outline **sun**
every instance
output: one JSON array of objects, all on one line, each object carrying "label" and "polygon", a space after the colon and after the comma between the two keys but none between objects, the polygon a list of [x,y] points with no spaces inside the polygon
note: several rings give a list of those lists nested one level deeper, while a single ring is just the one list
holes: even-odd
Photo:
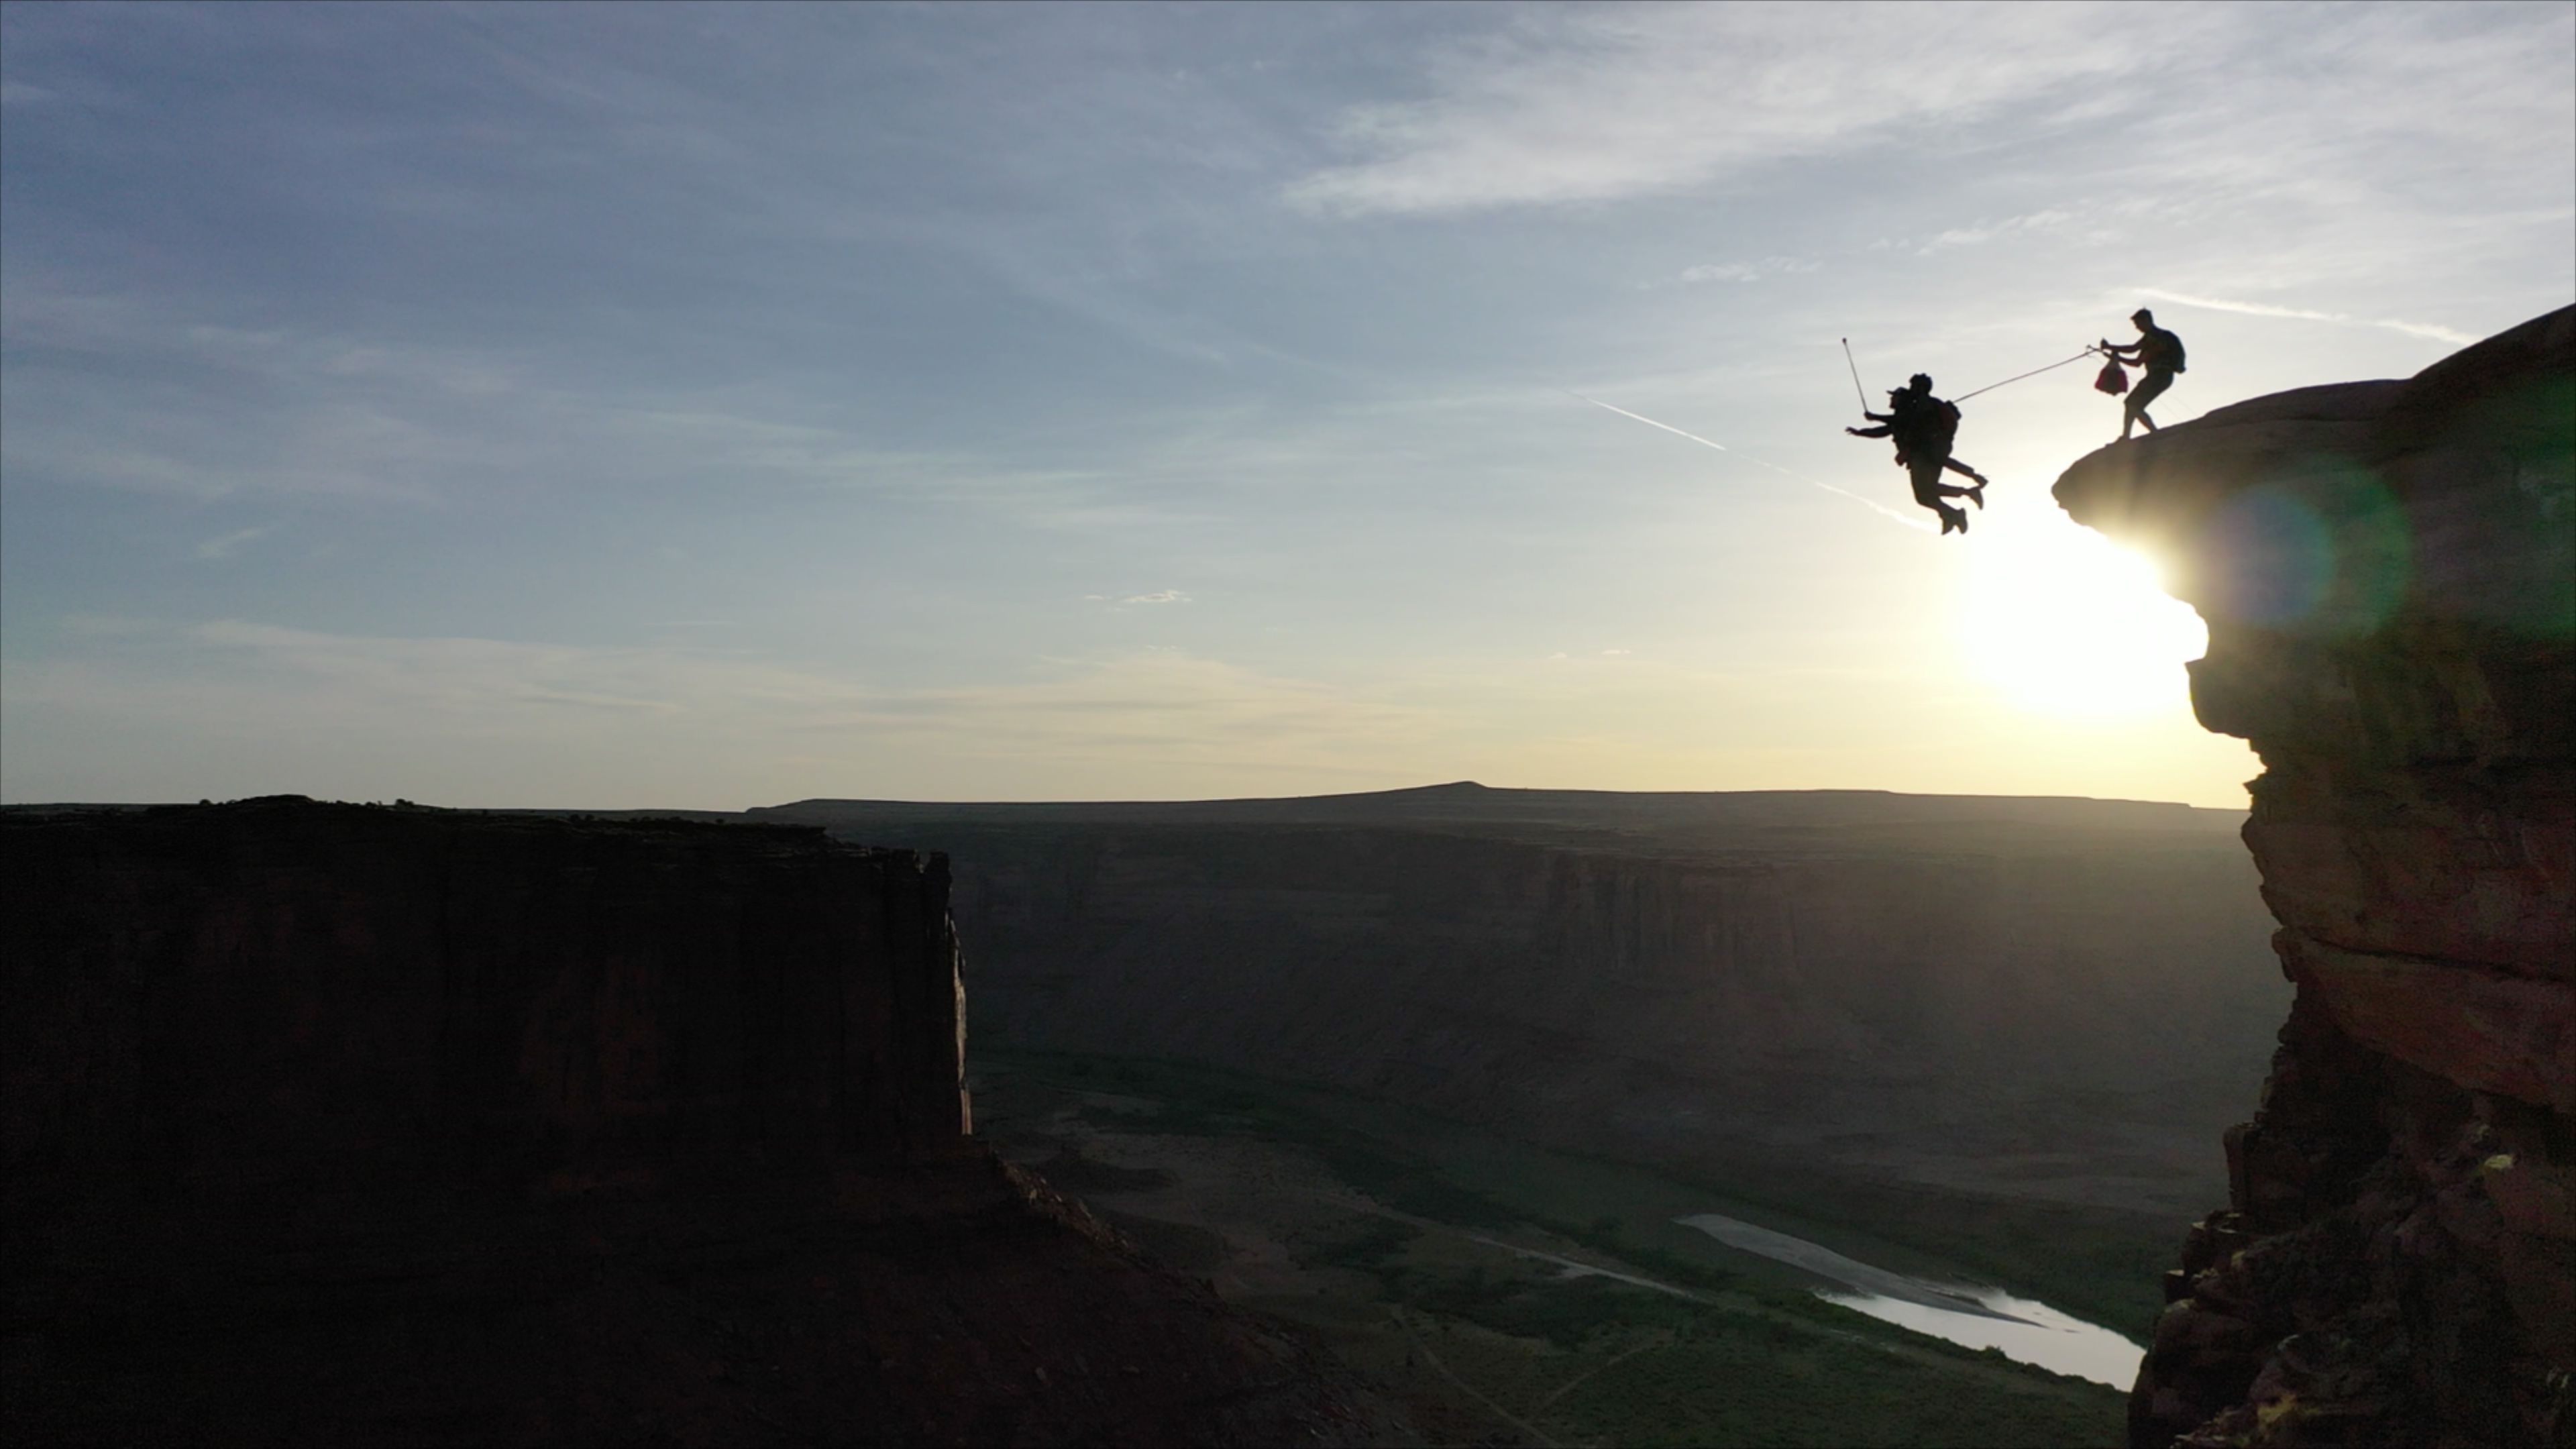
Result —
[{"label": "sun", "polygon": [[2170,710],[2188,697],[2184,665],[2206,649],[2206,627],[2190,607],[2164,594],[2154,562],[2074,523],[2052,510],[2017,518],[2001,515],[1982,521],[1962,577],[1961,643],[1973,671],[2021,708],[2047,714],[2099,716],[2138,715]]}]

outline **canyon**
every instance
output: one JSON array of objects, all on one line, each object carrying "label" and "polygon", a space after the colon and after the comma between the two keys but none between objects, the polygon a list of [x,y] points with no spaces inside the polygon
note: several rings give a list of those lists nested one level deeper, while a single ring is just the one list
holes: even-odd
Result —
[{"label": "canyon", "polygon": [[750,813],[950,855],[979,1041],[1013,1048],[1168,1057],[1376,1094],[1553,1144],[1728,1180],[1814,1173],[2102,1207],[2182,1221],[2224,1183],[2210,1156],[2265,1056],[2288,989],[2265,965],[2268,927],[2232,812],[2130,802],[1829,792],[1626,794],[1492,789],[1467,785],[1284,801],[960,806],[817,800]]},{"label": "canyon", "polygon": [[2445,359],[2412,378],[2314,387],[2252,400],[2079,459],[2054,491],[2075,520],[2164,558],[2173,590],[2208,621],[2211,645],[2191,670],[2193,707],[2205,728],[2248,739],[2264,762],[2245,832],[2295,997],[2255,1113],[2226,1137],[2227,1205],[2190,1230],[2130,1409],[2133,1445],[2565,1444],[2576,1422],[2576,702],[2576,307],[2542,316]]},{"label": "canyon", "polygon": [[[1415,1442],[1414,1408],[1463,1441],[1598,1397],[1583,1424],[1644,1423],[1609,1372],[1728,1373],[1730,1423],[1779,1424],[1778,1353],[1845,1353],[1848,1426],[1956,1391],[2052,1426],[2087,1412],[2069,1386],[1868,1336],[1677,1224],[1717,1206],[1860,1257],[1916,1252],[1937,1217],[2181,1238],[2127,1415],[2133,1445],[2559,1444],[2576,1416],[2576,308],[2480,343],[2408,380],[2337,384],[2252,400],[2078,460],[2055,489],[2075,520],[2155,553],[2211,632],[2190,679],[2198,718],[2261,755],[2250,814],[2135,802],[1811,792],[1620,794],[1447,785],[1360,795],[1175,803],[945,804],[822,799],[694,819],[332,805],[291,797],[155,808],[14,807],[0,814],[0,1223],[9,1237],[0,1401],[12,1441]],[[1282,1308],[1366,1279],[1346,1335],[1412,1386],[1399,1408],[1292,1323],[1219,1294],[1219,1277]],[[1546,1366],[1562,1380],[1497,1421],[1429,1389],[1430,1343],[1487,1362],[1479,1404]],[[1610,1299],[1626,1262],[1689,1277],[1696,1308]],[[1015,1153],[977,1132],[969,1019]],[[2115,1255],[2042,1270],[2081,1290]],[[1137,1248],[1148,1239],[1218,1277],[1189,1277]],[[1096,1215],[1029,1167],[1119,1206]]]}]

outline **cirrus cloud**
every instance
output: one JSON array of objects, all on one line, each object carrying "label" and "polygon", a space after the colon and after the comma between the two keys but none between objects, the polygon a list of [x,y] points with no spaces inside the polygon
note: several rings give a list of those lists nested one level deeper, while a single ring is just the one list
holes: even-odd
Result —
[{"label": "cirrus cloud", "polygon": [[2200,13],[2013,5],[1949,5],[1932,14],[1911,6],[1790,6],[1586,7],[1535,12],[1432,61],[1427,98],[1353,106],[1339,117],[1333,138],[1357,159],[1311,172],[1288,185],[1287,199],[1306,209],[1339,214],[1460,212],[1515,205],[1593,202],[1679,190],[1773,162],[1820,155],[1889,135],[1914,122],[1983,116],[2011,104],[2061,94],[2066,100],[2135,70],[2209,22]]}]

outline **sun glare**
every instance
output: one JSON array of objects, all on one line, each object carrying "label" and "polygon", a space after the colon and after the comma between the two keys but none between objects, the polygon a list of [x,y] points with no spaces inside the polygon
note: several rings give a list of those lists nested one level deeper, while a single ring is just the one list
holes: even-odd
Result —
[{"label": "sun glare", "polygon": [[2066,715],[2131,715],[2170,709],[2187,697],[2183,665],[2206,649],[2206,626],[2188,606],[2162,593],[2155,563],[2049,511],[2024,522],[1999,517],[1975,537],[1979,547],[1963,573],[1962,645],[1975,672],[2025,710]]}]

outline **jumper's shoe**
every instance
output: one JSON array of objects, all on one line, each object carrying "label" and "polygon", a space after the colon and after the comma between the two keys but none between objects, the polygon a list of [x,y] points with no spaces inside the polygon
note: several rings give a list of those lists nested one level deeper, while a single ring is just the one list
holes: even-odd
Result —
[{"label": "jumper's shoe", "polygon": [[1984,505],[1983,493],[1986,486],[1986,480],[1980,476],[1978,481],[1974,486],[1967,490],[1965,495],[1981,511]]},{"label": "jumper's shoe", "polygon": [[1969,530],[1969,519],[1964,510],[1957,510],[1952,510],[1956,516],[1956,530],[1963,535]]},{"label": "jumper's shoe", "polygon": [[1945,506],[1938,509],[1941,519],[1941,534],[1945,536],[1954,531],[1964,532],[1966,527],[1966,516],[1963,510]]}]

